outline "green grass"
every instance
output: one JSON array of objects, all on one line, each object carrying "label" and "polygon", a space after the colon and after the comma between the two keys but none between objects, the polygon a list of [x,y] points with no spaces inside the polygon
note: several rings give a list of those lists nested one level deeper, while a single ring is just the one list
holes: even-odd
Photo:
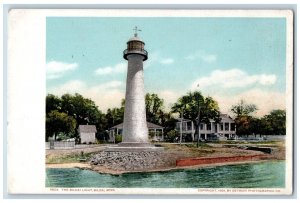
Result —
[{"label": "green grass", "polygon": [[52,164],[67,163],[71,163],[80,162],[80,159],[84,159],[89,160],[90,158],[94,153],[84,153],[83,156],[79,153],[73,153],[75,154],[71,154],[63,156],[57,156],[49,158],[47,158],[46,163]]},{"label": "green grass", "polygon": [[282,142],[283,141],[271,141],[266,140],[266,141],[252,142],[251,141],[247,143],[254,144],[259,144],[257,145],[262,144],[262,145],[269,144],[278,144]]},{"label": "green grass", "polygon": [[[208,143],[199,142],[199,143],[198,147],[201,148],[211,148],[213,147],[207,144]],[[197,148],[197,143],[192,143],[194,144],[185,144],[186,147],[193,148]]]},{"label": "green grass", "polygon": [[169,144],[165,143],[161,145],[164,147],[165,151],[175,151],[186,155],[187,156],[205,156],[205,155],[214,153],[215,151],[213,147],[206,143],[200,142],[199,145],[198,149],[197,147],[197,143],[188,144],[182,143],[181,145],[177,144]]},{"label": "green grass", "polygon": [[223,144],[254,144],[258,145],[273,144],[278,144],[282,142],[283,141],[269,141],[271,140],[267,141],[269,140],[261,141],[236,141],[228,140],[226,141],[218,141],[212,142],[210,143]]}]

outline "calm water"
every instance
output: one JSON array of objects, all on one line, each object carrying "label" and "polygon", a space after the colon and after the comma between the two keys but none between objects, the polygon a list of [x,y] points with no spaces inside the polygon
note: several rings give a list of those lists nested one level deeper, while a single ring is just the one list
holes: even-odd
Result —
[{"label": "calm water", "polygon": [[251,164],[221,166],[198,169],[179,170],[166,172],[140,173],[132,173],[115,176],[106,174],[101,174],[88,170],[83,170],[74,168],[68,169],[47,169],[46,172],[47,176],[46,181],[46,187],[90,187],[113,188],[147,187],[150,188],[266,188],[280,188],[285,187],[285,161],[273,161],[271,162],[267,162]]}]

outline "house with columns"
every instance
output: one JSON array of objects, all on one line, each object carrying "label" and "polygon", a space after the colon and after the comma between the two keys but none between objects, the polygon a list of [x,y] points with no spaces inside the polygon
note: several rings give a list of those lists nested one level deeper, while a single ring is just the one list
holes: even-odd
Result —
[{"label": "house with columns", "polygon": [[221,120],[218,124],[213,120],[211,118],[210,123],[201,123],[200,125],[200,129],[195,129],[194,122],[188,119],[184,119],[179,118],[177,123],[176,124],[176,130],[180,133],[182,130],[182,135],[184,140],[187,141],[195,141],[198,139],[198,135],[194,135],[196,130],[200,130],[200,139],[203,140],[220,140],[235,139],[236,137],[236,126],[234,121],[231,117],[226,114],[221,114],[220,116]]},{"label": "house with columns", "polygon": [[[164,141],[164,128],[161,126],[148,122],[147,121],[147,126],[150,139],[153,141]],[[109,142],[114,142],[116,134],[117,135],[121,135],[122,137],[123,131],[123,123],[116,125],[110,128],[109,131]]]}]

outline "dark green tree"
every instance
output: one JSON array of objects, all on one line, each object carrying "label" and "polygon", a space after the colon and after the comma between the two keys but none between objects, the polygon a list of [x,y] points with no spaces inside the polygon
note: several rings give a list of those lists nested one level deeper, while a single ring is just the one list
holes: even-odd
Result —
[{"label": "dark green tree", "polygon": [[[106,123],[105,116],[98,108],[95,103],[91,99],[85,98],[81,95],[76,93],[75,95],[65,94],[60,98],[49,93],[46,98],[46,117],[48,118],[48,114],[53,111],[57,111],[58,112],[63,113],[74,118],[76,122],[76,129],[78,129],[78,126],[88,124],[92,125],[96,125],[97,131],[101,132],[105,130],[107,125]],[[78,132],[77,130],[73,133],[78,137]],[[48,124],[49,126],[51,121],[48,119]],[[51,133],[50,131],[46,133]],[[46,135],[47,140],[48,135]]]},{"label": "dark green tree", "polygon": [[248,104],[244,102],[246,101],[242,100],[236,105],[232,106],[231,110],[235,115],[236,117],[247,116],[251,116],[252,114],[258,110],[256,105],[254,104]]},{"label": "dark green tree", "polygon": [[105,117],[107,121],[107,128],[110,128],[123,122],[124,112],[124,108],[122,107],[120,108],[114,108],[110,109],[110,108],[108,109],[106,114]]},{"label": "dark green tree", "polygon": [[63,133],[67,134],[71,137],[74,137],[76,129],[76,120],[72,117],[67,115],[66,113],[57,111],[58,110],[54,110],[50,112],[49,112],[46,117],[46,141],[48,141],[48,138],[53,136],[54,134],[54,139],[55,141],[58,134],[59,133]]},{"label": "dark green tree", "polygon": [[[212,119],[216,122],[220,122],[220,113],[218,103],[211,97],[205,97],[198,91],[194,91],[196,92],[190,92],[183,96],[179,98],[177,102],[173,105],[171,109],[173,113],[178,113],[183,116],[183,118],[192,120],[195,126],[195,129],[198,129],[200,123],[209,123],[211,118]],[[198,134],[198,130],[196,130],[194,134]]]},{"label": "dark green tree", "polygon": [[285,110],[281,110],[277,109],[279,110],[272,110],[269,114],[264,116],[262,119],[264,132],[265,134],[274,135],[285,135],[286,133],[286,112]]},{"label": "dark green tree", "polygon": [[235,115],[236,131],[237,135],[248,135],[253,133],[251,130],[251,120],[253,120],[253,118],[252,114],[257,111],[257,109],[256,105],[252,104],[246,104],[242,99],[239,103],[233,106],[232,106],[231,110]]},{"label": "dark green tree", "polygon": [[261,119],[253,117],[250,117],[249,120],[249,132],[248,134],[260,135],[261,136],[263,131],[262,130],[262,123]]},{"label": "dark green tree", "polygon": [[77,93],[75,95],[65,94],[61,97],[62,103],[61,107],[62,111],[66,113],[70,116],[74,117],[77,123],[77,127],[79,125],[91,124],[96,125],[99,123],[102,116],[102,113],[91,99],[85,98],[81,95]]},{"label": "dark green tree", "polygon": [[58,97],[52,94],[48,94],[46,97],[46,114],[50,113],[51,111],[56,110],[60,111],[61,109],[61,99]]},{"label": "dark green tree", "polygon": [[157,94],[151,93],[153,94],[147,93],[145,97],[146,115],[147,121],[153,123],[161,125],[163,123],[164,115],[163,107],[164,103],[163,99],[159,98]]}]

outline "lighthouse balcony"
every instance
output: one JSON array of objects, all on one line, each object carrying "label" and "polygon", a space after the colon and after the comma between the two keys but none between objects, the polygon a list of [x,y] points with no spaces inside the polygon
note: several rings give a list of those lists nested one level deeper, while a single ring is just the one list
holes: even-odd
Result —
[{"label": "lighthouse balcony", "polygon": [[132,50],[125,49],[123,52],[123,58],[127,60],[128,60],[128,55],[134,54],[138,54],[144,56],[143,62],[144,61],[148,59],[148,52],[146,50],[140,49],[141,50],[137,49],[130,49]]}]

